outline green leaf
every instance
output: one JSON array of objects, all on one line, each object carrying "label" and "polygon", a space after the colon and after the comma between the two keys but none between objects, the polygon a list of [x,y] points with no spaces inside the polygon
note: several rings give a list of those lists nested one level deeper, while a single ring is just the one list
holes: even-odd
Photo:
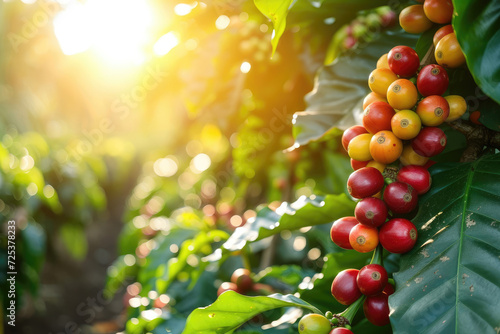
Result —
[{"label": "green leaf", "polygon": [[[170,259],[168,269],[168,277],[165,283],[158,287],[159,292],[165,292],[168,287],[177,277],[188,264],[187,261],[190,256],[199,254],[202,250],[203,247],[211,247],[212,242],[217,242],[228,239],[229,235],[225,231],[219,230],[214,230],[207,232],[201,232],[193,239],[184,241],[177,257]],[[199,270],[203,271],[207,263],[199,263]]]},{"label": "green leaf", "polygon": [[453,0],[455,12],[452,23],[454,28],[460,45],[466,57],[467,64],[474,77],[475,81],[484,92],[498,103],[500,103],[500,64],[498,60],[500,57],[500,2],[496,1],[472,0]]},{"label": "green leaf", "polygon": [[297,265],[283,265],[279,266],[274,266],[268,267],[257,274],[254,278],[255,282],[263,283],[267,283],[273,285],[278,283],[275,282],[281,282],[291,286],[296,286],[304,279],[306,271],[301,267]]},{"label": "green leaf", "polygon": [[288,13],[289,8],[293,0],[254,0],[255,5],[259,10],[263,14],[270,19],[273,24],[274,28],[274,32],[272,40],[273,54],[276,50],[279,40],[285,30],[286,24],[286,17]]},{"label": "green leaf", "polygon": [[241,250],[249,243],[254,242],[273,235],[279,233],[284,230],[295,230],[304,227],[323,224],[330,222],[344,216],[352,215],[354,209],[355,203],[344,194],[339,195],[328,195],[325,197],[310,197],[302,196],[296,201],[292,203],[284,202],[275,212],[267,207],[259,211],[254,219],[249,220],[244,226],[237,228],[228,240],[213,254],[205,258],[210,261],[217,261],[222,257],[222,253],[228,251],[233,252]]},{"label": "green leaf", "polygon": [[145,262],[142,266],[138,276],[138,280],[143,286],[143,290],[156,289],[157,281],[161,286],[161,282],[166,280],[168,276],[168,268],[167,263],[170,259],[175,257],[176,253],[172,253],[172,249],[179,248],[184,240],[194,237],[196,233],[194,230],[188,229],[175,228],[168,233],[167,235],[159,234],[154,240],[157,246],[151,251],[147,257]]},{"label": "green leaf", "polygon": [[397,291],[389,298],[392,325],[396,332],[417,333],[496,333],[495,328],[500,325],[500,315],[498,311],[500,296],[500,286],[498,279],[500,275],[499,255],[500,225],[500,212],[498,204],[500,200],[500,154],[484,157],[472,163],[449,163],[437,164],[431,168],[433,183],[431,190],[420,199],[420,210],[413,220],[419,231],[418,241],[414,249],[401,257],[400,271],[394,275]]},{"label": "green leaf", "polygon": [[187,317],[191,312],[201,305],[207,305],[213,302],[217,297],[217,292],[218,286],[216,286],[218,272],[216,271],[204,270],[192,289],[188,287],[193,283],[188,281],[184,282],[177,281],[173,282],[169,289],[168,294],[170,297],[175,299],[175,307],[176,311]]},{"label": "green leaf", "polygon": [[82,226],[75,224],[69,223],[65,223],[60,229],[60,236],[65,246],[69,252],[75,259],[79,260],[83,260],[87,252],[87,242],[85,232]]},{"label": "green leaf", "polygon": [[[371,323],[367,320],[369,319],[364,318],[355,325],[354,324],[353,329],[352,328],[353,333],[360,333],[381,334],[389,334],[393,333],[390,324],[383,326],[376,326]],[[360,309],[359,313],[363,313]]]},{"label": "green leaf", "polygon": [[481,101],[479,107],[480,115],[479,122],[485,126],[495,131],[500,131],[500,105],[490,99],[485,100],[487,101]]},{"label": "green leaf", "polygon": [[231,333],[236,329],[256,315],[269,310],[284,307],[299,307],[308,309],[313,312],[317,313],[321,313],[318,309],[306,302],[292,295],[287,295],[275,294],[265,297],[266,296],[250,297],[241,295],[233,291],[227,291],[219,296],[219,297],[212,305],[194,310],[189,316],[183,333],[188,334],[214,334]]},{"label": "green leaf", "polygon": [[362,101],[369,92],[368,81],[369,74],[376,68],[376,63],[380,56],[388,52],[394,45],[402,45],[415,46],[417,39],[416,35],[408,34],[400,29],[396,31],[384,31],[374,41],[360,47],[352,53],[343,54],[331,65],[322,67],[318,73],[313,91],[306,96],[307,110],[295,113],[293,122],[294,126],[293,131],[296,145],[303,145],[320,138],[332,128],[345,129],[353,125],[361,123]]},{"label": "green leaf", "polygon": [[[177,333],[181,333],[185,326],[186,322],[186,318],[183,317],[176,314],[172,314],[168,313],[165,321],[155,327],[153,331],[152,330],[153,334],[160,334],[171,333],[175,334]],[[163,315],[167,312],[163,311]]]}]

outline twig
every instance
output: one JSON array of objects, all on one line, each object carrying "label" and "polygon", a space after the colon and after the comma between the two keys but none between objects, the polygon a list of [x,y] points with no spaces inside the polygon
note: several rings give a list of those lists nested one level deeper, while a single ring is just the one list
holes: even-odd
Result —
[{"label": "twig", "polygon": [[482,153],[485,146],[500,149],[500,133],[487,128],[484,126],[475,124],[464,120],[458,119],[458,120],[448,123],[451,127],[464,134],[468,143],[467,147],[463,153],[460,162],[466,162],[473,161],[479,158]]}]

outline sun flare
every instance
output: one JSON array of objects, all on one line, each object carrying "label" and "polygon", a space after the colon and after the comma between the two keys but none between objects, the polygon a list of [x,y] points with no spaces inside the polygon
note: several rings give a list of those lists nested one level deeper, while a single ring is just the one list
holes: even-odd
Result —
[{"label": "sun flare", "polygon": [[153,20],[153,14],[150,6],[145,0],[89,0],[84,3],[75,2],[68,6],[54,18],[54,31],[64,54],[71,55],[90,50],[96,53],[102,59],[113,64],[142,64],[146,58],[146,48]]}]

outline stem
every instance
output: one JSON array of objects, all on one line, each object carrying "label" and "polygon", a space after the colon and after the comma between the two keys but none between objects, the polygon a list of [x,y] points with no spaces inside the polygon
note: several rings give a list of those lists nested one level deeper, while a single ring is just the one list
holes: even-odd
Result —
[{"label": "stem", "polygon": [[481,125],[477,125],[461,119],[448,123],[450,127],[451,127],[465,135],[468,145],[463,154],[460,161],[463,162],[473,161],[480,157],[483,151],[484,146],[500,149],[500,133],[487,128]]},{"label": "stem", "polygon": [[376,264],[383,265],[383,248],[380,243],[375,250],[371,261],[370,264]]},{"label": "stem", "polygon": [[356,314],[359,309],[363,304],[366,297],[367,296],[362,295],[359,299],[348,307],[345,311],[338,315],[345,318],[348,320],[349,324],[352,323],[353,320]]}]

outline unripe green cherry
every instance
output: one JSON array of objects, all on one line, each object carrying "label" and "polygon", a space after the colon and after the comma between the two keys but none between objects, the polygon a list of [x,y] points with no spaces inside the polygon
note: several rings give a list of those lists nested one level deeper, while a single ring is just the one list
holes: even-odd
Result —
[{"label": "unripe green cherry", "polygon": [[327,318],[322,315],[318,314],[306,314],[299,322],[299,334],[328,334],[331,329],[331,323]]}]

